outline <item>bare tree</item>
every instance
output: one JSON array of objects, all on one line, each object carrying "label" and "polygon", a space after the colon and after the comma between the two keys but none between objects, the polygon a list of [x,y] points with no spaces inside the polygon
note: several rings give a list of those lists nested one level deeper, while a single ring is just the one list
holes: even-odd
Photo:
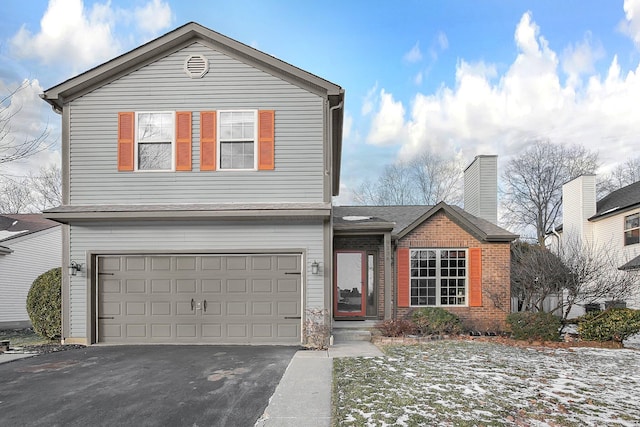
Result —
[{"label": "bare tree", "polygon": [[561,258],[543,246],[530,244],[522,241],[515,241],[511,247],[511,290],[512,296],[518,298],[519,311],[543,311],[554,312],[559,310],[559,295],[562,290],[562,284],[569,273]]},{"label": "bare tree", "polygon": [[367,181],[360,185],[355,192],[356,203],[367,205],[400,205],[435,204],[442,200],[452,204],[460,203],[462,197],[461,188],[462,166],[458,160],[448,160],[430,153],[425,153],[408,162],[402,162],[386,166],[381,176],[375,181]]},{"label": "bare tree", "polygon": [[634,183],[640,181],[640,156],[635,158],[629,159],[623,163],[618,165],[612,172],[599,178],[597,191],[599,199],[618,189]]},{"label": "bare tree", "polygon": [[597,244],[575,238],[565,238],[559,250],[559,255],[567,268],[567,272],[560,287],[564,290],[563,299],[563,318],[566,319],[575,305],[584,305],[609,300],[623,300],[629,296],[637,283],[637,278],[632,274],[618,269],[622,257],[612,244]]},{"label": "bare tree", "polygon": [[515,227],[534,227],[536,231],[536,237],[539,244],[544,246],[544,239],[561,217],[562,185],[581,174],[594,173],[598,166],[597,154],[589,151],[580,145],[568,146],[561,144],[554,144],[549,141],[537,141],[521,154],[509,161],[503,172],[504,192],[503,196],[504,218],[509,224]]},{"label": "bare tree", "polygon": [[25,137],[23,141],[17,141],[11,126],[12,121],[21,110],[22,106],[17,106],[15,102],[15,95],[28,87],[29,83],[25,80],[20,86],[12,90],[7,94],[0,97],[0,164],[11,162],[29,157],[48,148],[47,140],[49,133],[46,126],[39,133],[34,136]]},{"label": "bare tree", "polygon": [[511,284],[512,296],[517,297],[522,311],[544,311],[556,313],[566,320],[576,305],[585,305],[610,300],[623,300],[630,295],[637,281],[633,274],[619,270],[620,256],[611,244],[600,245],[567,238],[559,248],[557,253],[553,253],[543,246],[529,244],[519,241],[513,243],[511,251]]},{"label": "bare tree", "polygon": [[45,168],[41,168],[39,174],[32,174],[27,177],[14,177],[4,176],[0,178],[0,213],[29,213],[40,212],[43,210],[60,205],[62,200],[61,191],[61,172],[58,166],[53,165]]},{"label": "bare tree", "polygon": [[39,211],[58,206],[62,204],[62,185],[61,170],[59,166],[55,165],[40,169],[37,175],[31,174],[27,180],[33,196],[35,209]]},{"label": "bare tree", "polygon": [[34,211],[33,206],[33,197],[27,183],[26,179],[17,179],[11,178],[4,176],[0,181],[0,212],[13,214],[18,213],[30,213]]}]

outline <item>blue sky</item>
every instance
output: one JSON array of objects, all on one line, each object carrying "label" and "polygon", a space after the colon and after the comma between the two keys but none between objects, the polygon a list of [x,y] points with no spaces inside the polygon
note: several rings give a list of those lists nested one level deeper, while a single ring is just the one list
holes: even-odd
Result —
[{"label": "blue sky", "polygon": [[[468,164],[477,154],[498,154],[501,166],[535,139],[546,138],[554,142],[579,143],[600,153],[604,173],[627,158],[637,157],[640,126],[640,0],[564,0],[512,1],[504,0],[376,1],[293,1],[84,0],[3,0],[0,6],[0,94],[25,82],[28,86],[9,108],[22,108],[11,127],[19,139],[48,125],[52,141],[59,141],[59,118],[36,96],[45,89],[192,20],[334,82],[346,89],[346,122],[344,138],[341,202],[348,203],[353,189],[364,179],[374,179],[388,163],[410,158],[426,149]],[[55,145],[31,160],[6,166],[0,173],[19,176],[50,162],[59,162],[59,146]]]}]

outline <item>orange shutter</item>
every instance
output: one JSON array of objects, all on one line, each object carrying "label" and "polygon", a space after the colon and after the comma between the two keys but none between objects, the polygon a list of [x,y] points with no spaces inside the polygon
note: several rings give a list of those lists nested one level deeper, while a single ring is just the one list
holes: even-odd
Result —
[{"label": "orange shutter", "polygon": [[407,248],[397,248],[397,276],[398,298],[398,307],[410,307],[410,250]]},{"label": "orange shutter", "polygon": [[192,129],[191,112],[176,112],[176,171],[190,171],[192,168]]},{"label": "orange shutter", "polygon": [[212,171],[216,170],[216,148],[217,144],[216,135],[216,112],[212,111],[200,112],[200,171]]},{"label": "orange shutter", "polygon": [[275,136],[274,122],[275,114],[274,110],[260,110],[258,113],[258,170],[274,170],[274,148]]},{"label": "orange shutter", "polygon": [[134,141],[135,119],[134,112],[118,112],[118,144],[117,155],[118,171],[134,171]]},{"label": "orange shutter", "polygon": [[469,248],[469,307],[482,307],[482,248]]}]

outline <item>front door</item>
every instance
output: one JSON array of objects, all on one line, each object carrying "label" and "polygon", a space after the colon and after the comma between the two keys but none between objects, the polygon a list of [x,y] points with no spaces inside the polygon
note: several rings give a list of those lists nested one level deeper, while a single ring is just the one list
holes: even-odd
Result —
[{"label": "front door", "polygon": [[364,317],[366,308],[365,297],[367,294],[365,277],[365,252],[359,251],[339,251],[335,253],[335,279],[334,312],[335,316],[346,317]]}]

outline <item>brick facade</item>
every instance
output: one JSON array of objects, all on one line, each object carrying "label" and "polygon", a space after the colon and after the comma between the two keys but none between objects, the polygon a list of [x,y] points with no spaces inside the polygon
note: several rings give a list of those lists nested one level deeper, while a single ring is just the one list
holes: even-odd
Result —
[{"label": "brick facade", "polygon": [[[510,242],[482,242],[466,231],[451,220],[442,212],[438,212],[397,242],[398,248],[467,248],[478,247],[482,249],[482,307],[442,307],[459,316],[467,329],[482,331],[503,331],[506,327],[505,323],[506,317],[510,310]],[[408,314],[413,308],[397,307],[396,317],[402,317]]]}]

